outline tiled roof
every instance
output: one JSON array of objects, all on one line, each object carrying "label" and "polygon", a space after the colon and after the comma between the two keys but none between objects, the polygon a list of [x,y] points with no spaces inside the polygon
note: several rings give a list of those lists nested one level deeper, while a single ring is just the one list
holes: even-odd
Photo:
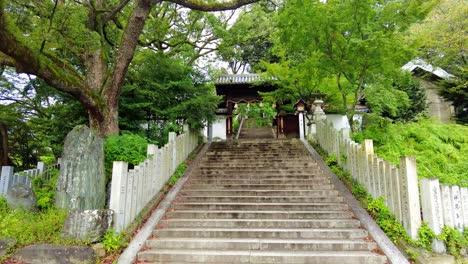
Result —
[{"label": "tiled roof", "polygon": [[455,77],[455,76],[438,67],[435,67],[430,64],[419,58],[409,62],[402,67],[402,69],[409,71],[413,71],[418,68],[419,68],[427,72],[429,72],[443,79],[450,79]]},{"label": "tiled roof", "polygon": [[258,82],[262,82],[266,81],[277,80],[277,78],[268,77],[264,77],[257,74],[229,74],[225,75],[222,75],[218,77],[215,83],[216,84],[248,84]]}]

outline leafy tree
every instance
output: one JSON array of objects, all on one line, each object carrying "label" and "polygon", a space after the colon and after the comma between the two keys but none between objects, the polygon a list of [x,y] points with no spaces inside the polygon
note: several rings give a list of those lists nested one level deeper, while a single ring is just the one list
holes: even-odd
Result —
[{"label": "leafy tree", "polygon": [[171,58],[164,54],[147,51],[141,53],[136,57],[131,69],[122,93],[121,108],[122,129],[142,134],[152,141],[157,141],[161,146],[167,141],[167,133],[171,130],[179,131],[183,124],[188,124],[193,128],[201,128],[206,121],[214,121],[214,114],[220,99],[215,95],[213,87],[206,84],[205,78],[190,67],[185,66],[182,60]]},{"label": "leafy tree", "polygon": [[276,29],[274,22],[275,10],[270,7],[258,3],[251,6],[243,8],[236,21],[228,30],[218,30],[217,32],[221,37],[222,41],[217,48],[217,53],[221,59],[227,62],[231,71],[235,74],[249,70],[254,72],[262,69],[260,61],[277,62],[278,58],[272,53],[273,43],[273,39]]},{"label": "leafy tree", "polygon": [[[234,9],[257,0],[235,0],[224,2],[189,0],[176,0],[164,1],[138,0],[132,2],[128,0],[94,1],[32,1],[18,0],[10,1],[0,0],[0,65],[14,66],[18,73],[34,74],[51,86],[72,96],[79,101],[88,112],[90,126],[102,136],[118,133],[118,112],[119,98],[123,82],[146,22],[154,8],[168,2],[177,4],[195,10],[210,11]],[[162,12],[159,16],[164,16],[166,12]]]},{"label": "leafy tree", "polygon": [[468,6],[464,0],[442,0],[429,14],[427,18],[421,23],[412,26],[409,38],[417,43],[420,48],[421,56],[422,57],[433,64],[443,68],[454,74],[457,78],[444,81],[442,84],[441,94],[447,99],[453,102],[455,109],[456,116],[459,122],[464,123],[468,123],[468,113],[466,109],[468,108],[467,57],[466,43],[468,43],[468,34],[466,34],[466,29],[468,25],[467,15],[468,11]]},{"label": "leafy tree", "polygon": [[48,156],[59,157],[61,154],[63,142],[67,132],[74,126],[86,122],[86,113],[78,102],[69,96],[52,88],[39,79],[18,78],[11,70],[7,69],[4,76],[0,76],[0,119],[2,130],[2,147],[3,153],[2,157],[5,162],[8,156],[8,164],[19,168],[26,169],[30,168],[36,164],[41,158],[41,156]]},{"label": "leafy tree", "polygon": [[467,15],[468,11],[468,6],[464,0],[442,0],[429,14],[427,18],[422,22],[411,27],[411,36],[412,40],[416,40],[420,46],[421,52],[423,57],[432,63],[448,70],[461,78],[463,74],[466,83],[467,57],[466,43],[468,43],[468,34],[466,34],[466,29],[468,25]]},{"label": "leafy tree", "polygon": [[402,71],[399,69],[392,74],[385,76],[381,76],[382,80],[369,84],[365,89],[365,97],[366,105],[369,106],[372,113],[394,120],[404,121],[404,122],[414,120],[427,109],[425,90],[421,86],[418,80],[414,79],[410,73]]},{"label": "leafy tree", "polygon": [[[281,51],[283,63],[285,60],[291,67],[296,67],[305,71],[311,71],[303,67],[305,62],[315,68],[316,75],[311,75],[311,78],[323,79],[334,78],[336,86],[341,96],[342,109],[347,112],[350,124],[352,124],[352,113],[359,96],[369,83],[380,80],[379,76],[385,76],[388,72],[400,67],[410,55],[410,50],[405,47],[402,33],[413,23],[422,19],[432,6],[432,1],[411,0],[401,1],[378,1],[374,0],[358,1],[341,1],[337,0],[321,1],[287,0],[280,11],[279,18],[279,37],[278,45]],[[327,91],[322,86],[321,91]]]}]

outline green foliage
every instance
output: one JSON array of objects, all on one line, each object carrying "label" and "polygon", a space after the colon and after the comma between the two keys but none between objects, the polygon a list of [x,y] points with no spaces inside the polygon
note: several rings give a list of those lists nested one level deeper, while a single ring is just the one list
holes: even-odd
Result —
[{"label": "green foliage", "polygon": [[257,127],[266,127],[271,126],[272,120],[276,115],[276,110],[269,104],[250,103],[252,104],[238,104],[238,106],[234,113],[244,118],[254,119]]},{"label": "green foliage", "polygon": [[[39,209],[44,210],[49,209],[53,207],[55,202],[55,193],[56,193],[55,189],[57,181],[59,174],[59,170],[55,169],[49,169],[45,171],[44,170],[43,174],[37,177],[32,180],[33,185],[33,189],[37,199],[36,204]],[[45,179],[42,175],[49,174],[50,179]]]},{"label": "green foliage", "polygon": [[458,185],[464,187],[468,187],[468,172],[465,165],[468,164],[468,157],[466,154],[468,150],[468,127],[454,124],[449,124],[443,125],[427,119],[422,119],[415,123],[398,123],[392,124],[384,119],[380,118],[368,119],[369,115],[366,115],[364,122],[365,126],[364,130],[353,137],[357,141],[361,142],[365,138],[374,140],[374,150],[379,156],[395,164],[399,164],[400,157],[405,156],[415,156],[417,160],[418,177],[423,178],[433,177],[434,178],[439,178],[440,182],[447,185]]},{"label": "green foliage", "polygon": [[456,229],[446,226],[444,226],[441,233],[437,238],[443,241],[447,247],[448,252],[452,255],[459,257],[460,255],[461,250],[468,247],[468,241],[467,230],[465,229],[463,233]]},{"label": "green foliage", "polygon": [[376,199],[369,199],[367,206],[367,210],[370,214],[376,221],[377,223],[387,235],[394,243],[397,243],[398,239],[402,239],[406,241],[411,241],[411,239],[406,232],[402,225],[397,221],[395,217],[385,205],[383,196]]},{"label": "green foliage", "polygon": [[187,164],[186,162],[182,162],[176,169],[176,170],[169,180],[168,183],[168,184],[171,188],[184,174],[186,167],[187,169]]},{"label": "green foliage", "polygon": [[216,109],[220,98],[214,95],[214,87],[207,84],[202,74],[183,64],[182,60],[172,58],[161,53],[146,51],[141,52],[136,55],[128,74],[126,81],[123,87],[120,103],[120,123],[121,129],[130,131],[145,137],[162,147],[167,141],[167,131],[181,131],[183,124],[189,124],[191,128],[201,129],[207,121],[214,121]]},{"label": "green foliage", "polygon": [[19,247],[35,243],[54,243],[65,242],[60,238],[62,226],[67,215],[67,213],[58,209],[53,208],[37,213],[31,213],[20,210],[12,210],[5,213],[0,213],[0,237],[10,237],[16,240]]},{"label": "green foliage", "polygon": [[[407,105],[404,93],[390,89],[386,86],[388,75],[398,69],[411,58],[414,50],[404,42],[404,31],[412,24],[423,18],[431,9],[434,1],[413,0],[403,1],[343,1],[339,0],[325,1],[319,1],[287,0],[279,11],[278,20],[279,29],[275,48],[281,60],[281,67],[267,67],[273,76],[277,72],[289,72],[288,76],[301,76],[280,79],[288,89],[296,91],[309,89],[309,91],[320,91],[339,96],[341,107],[332,106],[336,109],[348,112],[348,119],[352,125],[351,113],[365,87],[370,90],[375,107],[379,112],[387,111],[394,115],[399,105]],[[384,97],[377,97],[380,90],[384,93]],[[383,99],[392,99],[387,104]]]},{"label": "green foliage", "polygon": [[441,83],[441,88],[440,93],[443,97],[452,102],[454,107],[456,120],[462,124],[468,124],[468,81],[467,83],[468,75],[468,71],[464,71],[459,79],[448,80]]},{"label": "green foliage", "polygon": [[106,233],[103,238],[102,242],[104,245],[104,249],[109,253],[116,253],[120,251],[120,249],[126,246],[126,242],[125,242],[123,237],[123,233],[117,233],[114,229],[110,228]]},{"label": "green foliage", "polygon": [[[468,248],[468,228],[465,228],[462,233],[458,230],[445,225],[440,235],[436,236],[426,223],[422,223],[421,227],[418,231],[418,240],[411,239],[400,222],[395,217],[386,206],[383,196],[375,199],[368,195],[365,189],[347,173],[342,170],[338,165],[336,155],[327,156],[326,152],[318,145],[314,144],[314,147],[322,157],[326,159],[326,163],[330,168],[343,182],[351,191],[354,196],[358,200],[374,219],[379,226],[394,243],[399,243],[401,240],[414,247],[421,247],[429,251],[432,251],[432,243],[433,239],[441,240],[446,244],[450,254],[458,257],[463,248]],[[418,253],[412,248],[408,248],[406,252],[409,257],[414,260],[418,257]]]},{"label": "green foliage", "polygon": [[274,20],[275,13],[272,8],[265,7],[258,3],[242,10],[234,24],[226,31],[218,32],[222,39],[218,47],[217,53],[224,61],[228,62],[230,70],[234,73],[239,73],[250,68],[250,72],[254,72],[264,70],[261,61],[275,62],[279,58],[272,53],[274,32],[276,31]]},{"label": "green foliage", "polygon": [[113,161],[123,161],[127,162],[132,165],[137,165],[142,162],[146,159],[148,141],[145,138],[134,134],[129,133],[125,133],[119,136],[112,135],[107,138],[104,143],[105,163],[105,168],[106,172],[107,180],[111,180],[110,179],[112,172]]},{"label": "green foliage", "polygon": [[3,215],[9,212],[10,208],[9,210],[8,204],[6,198],[4,198],[4,197],[0,195],[0,219],[2,214]]},{"label": "green foliage", "polygon": [[417,244],[422,247],[429,251],[432,251],[432,243],[434,238],[436,238],[436,237],[435,233],[431,230],[427,224],[428,223],[423,222],[421,226],[418,231],[418,239]]},{"label": "green foliage", "polygon": [[34,168],[38,161],[43,160],[48,164],[61,155],[64,139],[66,135],[75,125],[86,123],[86,114],[82,107],[70,96],[66,95],[55,90],[39,79],[30,79],[18,76],[8,68],[0,78],[0,123],[5,124],[8,132],[9,154],[8,156],[15,168],[19,170]]}]

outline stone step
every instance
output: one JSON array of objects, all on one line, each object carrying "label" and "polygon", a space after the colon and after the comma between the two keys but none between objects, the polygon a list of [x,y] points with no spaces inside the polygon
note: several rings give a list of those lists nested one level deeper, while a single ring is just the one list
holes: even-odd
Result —
[{"label": "stone step", "polygon": [[192,174],[193,176],[204,175],[235,175],[252,176],[265,175],[270,176],[268,175],[275,176],[275,175],[282,176],[314,176],[318,175],[322,176],[320,170],[316,168],[309,168],[306,170],[301,170],[294,168],[284,168],[257,170],[244,169],[240,168],[239,169],[223,168],[212,169],[204,168],[199,168],[194,170]]},{"label": "stone step", "polygon": [[153,231],[153,235],[160,237],[184,237],[207,238],[270,238],[293,239],[363,239],[369,236],[365,229],[350,228],[319,228],[315,229],[311,228],[214,228],[192,227],[185,228],[180,227],[178,228],[171,228],[157,229]]},{"label": "stone step", "polygon": [[386,263],[386,257],[379,254],[367,251],[337,251],[333,252],[327,251],[256,251],[245,250],[243,251],[237,250],[200,250],[196,249],[192,250],[182,249],[166,249],[162,250],[149,250],[138,253],[138,260],[151,261],[155,261],[152,263],[216,263],[220,264],[235,263],[291,263],[326,264],[354,264],[358,263],[375,264],[382,264]]},{"label": "stone step", "polygon": [[234,162],[216,163],[211,163],[205,164],[200,168],[209,168],[216,169],[220,168],[224,169],[226,168],[239,169],[243,169],[258,170],[259,167],[265,167],[269,168],[273,167],[277,168],[278,167],[295,169],[299,168],[304,169],[311,167],[317,167],[317,164],[314,162],[307,162],[299,161],[295,162],[275,163],[249,162],[242,162],[238,163]]},{"label": "stone step", "polygon": [[[304,153],[291,153],[287,154],[283,153],[275,153],[277,154],[272,153],[266,154],[253,153],[251,154],[256,154],[255,158],[261,160],[291,160],[299,158],[299,159],[304,158],[308,158],[313,159],[313,157]],[[225,155],[221,153],[207,153],[202,159],[203,161],[215,159],[229,159],[234,158],[240,160],[248,160],[252,158],[252,156],[250,155],[246,155],[247,153],[238,154],[234,154],[230,153],[230,154],[225,153]]]},{"label": "stone step", "polygon": [[265,179],[241,178],[233,179],[229,177],[217,178],[205,178],[195,177],[186,182],[197,184],[256,184],[285,184],[293,182],[297,184],[311,184],[312,182],[315,184],[329,184],[331,183],[330,179],[323,178],[321,179],[314,178],[310,179],[300,179],[292,180],[286,177],[279,179]]},{"label": "stone step", "polygon": [[262,211],[283,210],[306,211],[317,211],[340,210],[345,210],[349,209],[348,205],[343,203],[241,203],[229,202],[231,203],[223,202],[225,203],[217,202],[209,202],[205,203],[201,202],[175,202],[170,206],[175,210],[243,210],[257,210]]},{"label": "stone step", "polygon": [[262,190],[256,189],[250,190],[240,189],[214,190],[210,188],[203,188],[197,189],[193,188],[189,189],[184,188],[180,193],[182,195],[196,195],[217,196],[221,195],[238,196],[269,196],[273,195],[284,196],[334,196],[338,195],[338,191],[333,189],[327,190],[306,190],[302,189],[292,190]]},{"label": "stone step", "polygon": [[353,219],[183,219],[178,219],[162,220],[159,225],[161,227],[205,227],[228,228],[302,228],[356,228],[360,227],[360,221]]},{"label": "stone step", "polygon": [[339,203],[344,201],[343,197],[337,196],[226,196],[228,195],[220,196],[208,196],[202,195],[198,196],[190,195],[182,195],[177,197],[176,201],[193,202],[244,202],[257,203],[264,202],[279,203],[284,202],[293,203],[316,202],[314,203],[325,202],[332,202]]},{"label": "stone step", "polygon": [[152,249],[178,249],[182,248],[187,249],[231,250],[249,250],[278,251],[282,250],[301,251],[356,251],[373,250],[377,248],[376,243],[365,241],[361,239],[346,240],[322,239],[268,239],[246,238],[192,238],[188,237],[176,238],[169,238],[161,237],[156,239],[151,239],[146,242],[146,246]]},{"label": "stone step", "polygon": [[319,185],[311,184],[306,185],[286,184],[221,184],[216,185],[202,184],[193,184],[187,183],[189,184],[185,184],[185,189],[189,190],[190,189],[194,190],[195,189],[204,189],[219,190],[230,189],[234,190],[238,189],[245,190],[330,190],[335,187],[331,184],[323,184]]},{"label": "stone step", "polygon": [[322,175],[315,174],[303,175],[298,175],[290,176],[285,173],[284,175],[266,175],[260,174],[262,175],[254,174],[249,175],[239,174],[232,174],[228,175],[220,174],[201,174],[200,173],[191,176],[189,180],[221,180],[229,179],[236,180],[257,180],[261,181],[278,180],[286,180],[291,182],[304,181],[319,181],[323,180],[325,181],[330,179]]},{"label": "stone step", "polygon": [[213,210],[209,211],[203,210],[177,210],[175,211],[168,211],[165,215],[166,219],[184,218],[207,219],[352,219],[354,216],[351,211],[340,211],[336,210],[322,211],[268,211],[246,210]]}]

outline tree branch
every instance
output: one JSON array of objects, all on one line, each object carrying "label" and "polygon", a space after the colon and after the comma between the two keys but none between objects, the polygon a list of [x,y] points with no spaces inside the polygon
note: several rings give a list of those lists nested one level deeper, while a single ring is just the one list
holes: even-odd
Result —
[{"label": "tree branch", "polygon": [[65,67],[57,63],[52,59],[48,58],[45,54],[41,54],[19,41],[10,29],[10,25],[7,21],[6,13],[4,8],[5,4],[4,0],[0,0],[0,40],[0,55],[5,63],[14,60],[15,64],[13,65],[18,73],[27,73],[36,75],[50,85],[61,91],[69,94],[78,99],[88,110],[92,111],[98,108],[91,90],[87,89],[84,85],[83,77],[75,70],[70,67]]},{"label": "tree branch", "polygon": [[207,2],[200,0],[165,0],[194,10],[205,11],[220,11],[236,9],[242,6],[257,2],[260,0],[232,0],[228,2]]},{"label": "tree branch", "polygon": [[3,66],[16,67],[16,61],[12,58],[8,56],[0,51],[0,66]]}]

